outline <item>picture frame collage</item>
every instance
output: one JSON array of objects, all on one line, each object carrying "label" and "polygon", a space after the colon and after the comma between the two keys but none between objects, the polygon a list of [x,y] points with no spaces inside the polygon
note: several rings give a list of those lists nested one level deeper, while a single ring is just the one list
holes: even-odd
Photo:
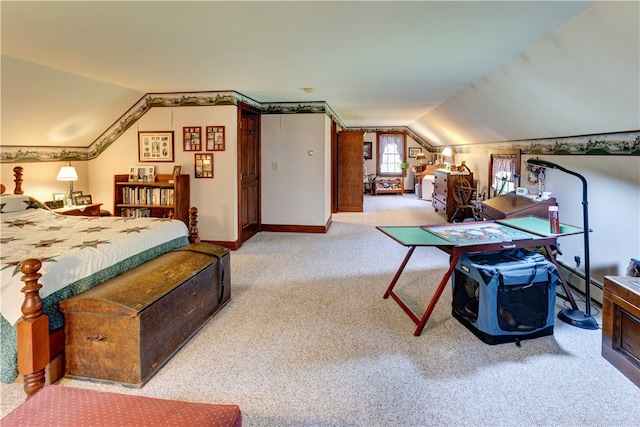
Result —
[{"label": "picture frame collage", "polygon": [[218,125],[209,125],[204,127],[205,131],[204,136],[204,145],[203,143],[202,126],[189,126],[183,127],[183,151],[187,152],[191,151],[195,151],[194,156],[194,178],[214,178],[214,159],[213,152],[218,151],[225,151],[225,127]]},{"label": "picture frame collage", "polygon": [[139,162],[174,162],[174,131],[138,131],[138,142]]}]

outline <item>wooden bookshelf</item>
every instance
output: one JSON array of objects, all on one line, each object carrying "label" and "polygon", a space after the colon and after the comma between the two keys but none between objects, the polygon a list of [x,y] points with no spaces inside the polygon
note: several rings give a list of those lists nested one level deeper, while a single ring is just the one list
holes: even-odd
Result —
[{"label": "wooden bookshelf", "polygon": [[155,182],[128,182],[129,174],[114,175],[114,216],[145,216],[161,218],[174,218],[179,219],[189,226],[190,191],[190,175],[183,175],[157,174]]}]

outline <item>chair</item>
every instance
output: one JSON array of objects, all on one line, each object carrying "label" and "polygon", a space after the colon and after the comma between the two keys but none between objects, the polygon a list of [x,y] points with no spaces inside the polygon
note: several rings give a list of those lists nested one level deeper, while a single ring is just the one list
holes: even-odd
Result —
[{"label": "chair", "polygon": [[364,194],[370,194],[375,195],[375,181],[376,175],[374,174],[368,174],[370,175],[366,175],[364,182]]}]

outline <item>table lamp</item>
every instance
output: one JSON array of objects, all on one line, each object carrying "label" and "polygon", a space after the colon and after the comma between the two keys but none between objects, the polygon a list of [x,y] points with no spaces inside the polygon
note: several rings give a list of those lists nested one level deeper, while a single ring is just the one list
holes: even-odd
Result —
[{"label": "table lamp", "polygon": [[77,180],[78,176],[76,171],[74,167],[70,165],[68,161],[66,166],[61,167],[56,179],[56,180],[61,181],[69,181],[69,188],[68,201],[67,205],[73,205],[72,197],[73,187],[73,182]]},{"label": "table lamp", "polygon": [[420,167],[420,172],[422,172],[423,171],[425,166],[423,163],[426,159],[426,155],[423,153],[418,153],[416,157],[417,161],[418,160]]},{"label": "table lamp", "polygon": [[587,181],[583,176],[575,172],[568,170],[561,166],[554,163],[536,158],[527,160],[528,164],[551,169],[557,169],[568,174],[578,177],[582,181],[583,187],[582,206],[583,204],[583,226],[585,266],[585,290],[586,308],[584,313],[579,310],[568,309],[566,308],[561,310],[558,315],[559,319],[574,326],[584,329],[590,329],[592,330],[599,329],[597,322],[591,315],[591,304],[590,289],[591,285],[590,270],[589,237],[588,211],[587,190]]}]

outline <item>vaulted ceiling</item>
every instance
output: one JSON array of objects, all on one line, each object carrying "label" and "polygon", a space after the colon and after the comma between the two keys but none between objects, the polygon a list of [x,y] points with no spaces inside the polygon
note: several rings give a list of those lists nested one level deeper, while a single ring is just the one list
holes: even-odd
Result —
[{"label": "vaulted ceiling", "polygon": [[[2,22],[2,145],[87,147],[146,93],[234,90],[260,103],[325,101],[347,127],[408,127],[434,145],[569,135],[634,129],[633,113],[638,113],[638,3],[615,8],[612,2],[576,1],[414,1],[408,2],[286,1],[282,2],[156,1],[46,2],[2,1],[0,10]],[[583,112],[579,118],[557,117],[559,107],[571,117],[567,108],[593,99],[606,108],[617,106],[625,111],[599,114],[601,122]],[[583,100],[574,97],[586,87],[598,89]],[[570,88],[569,93],[558,93],[557,86]],[[593,46],[602,52],[600,57],[593,57]],[[508,117],[519,109],[519,117]]]}]

